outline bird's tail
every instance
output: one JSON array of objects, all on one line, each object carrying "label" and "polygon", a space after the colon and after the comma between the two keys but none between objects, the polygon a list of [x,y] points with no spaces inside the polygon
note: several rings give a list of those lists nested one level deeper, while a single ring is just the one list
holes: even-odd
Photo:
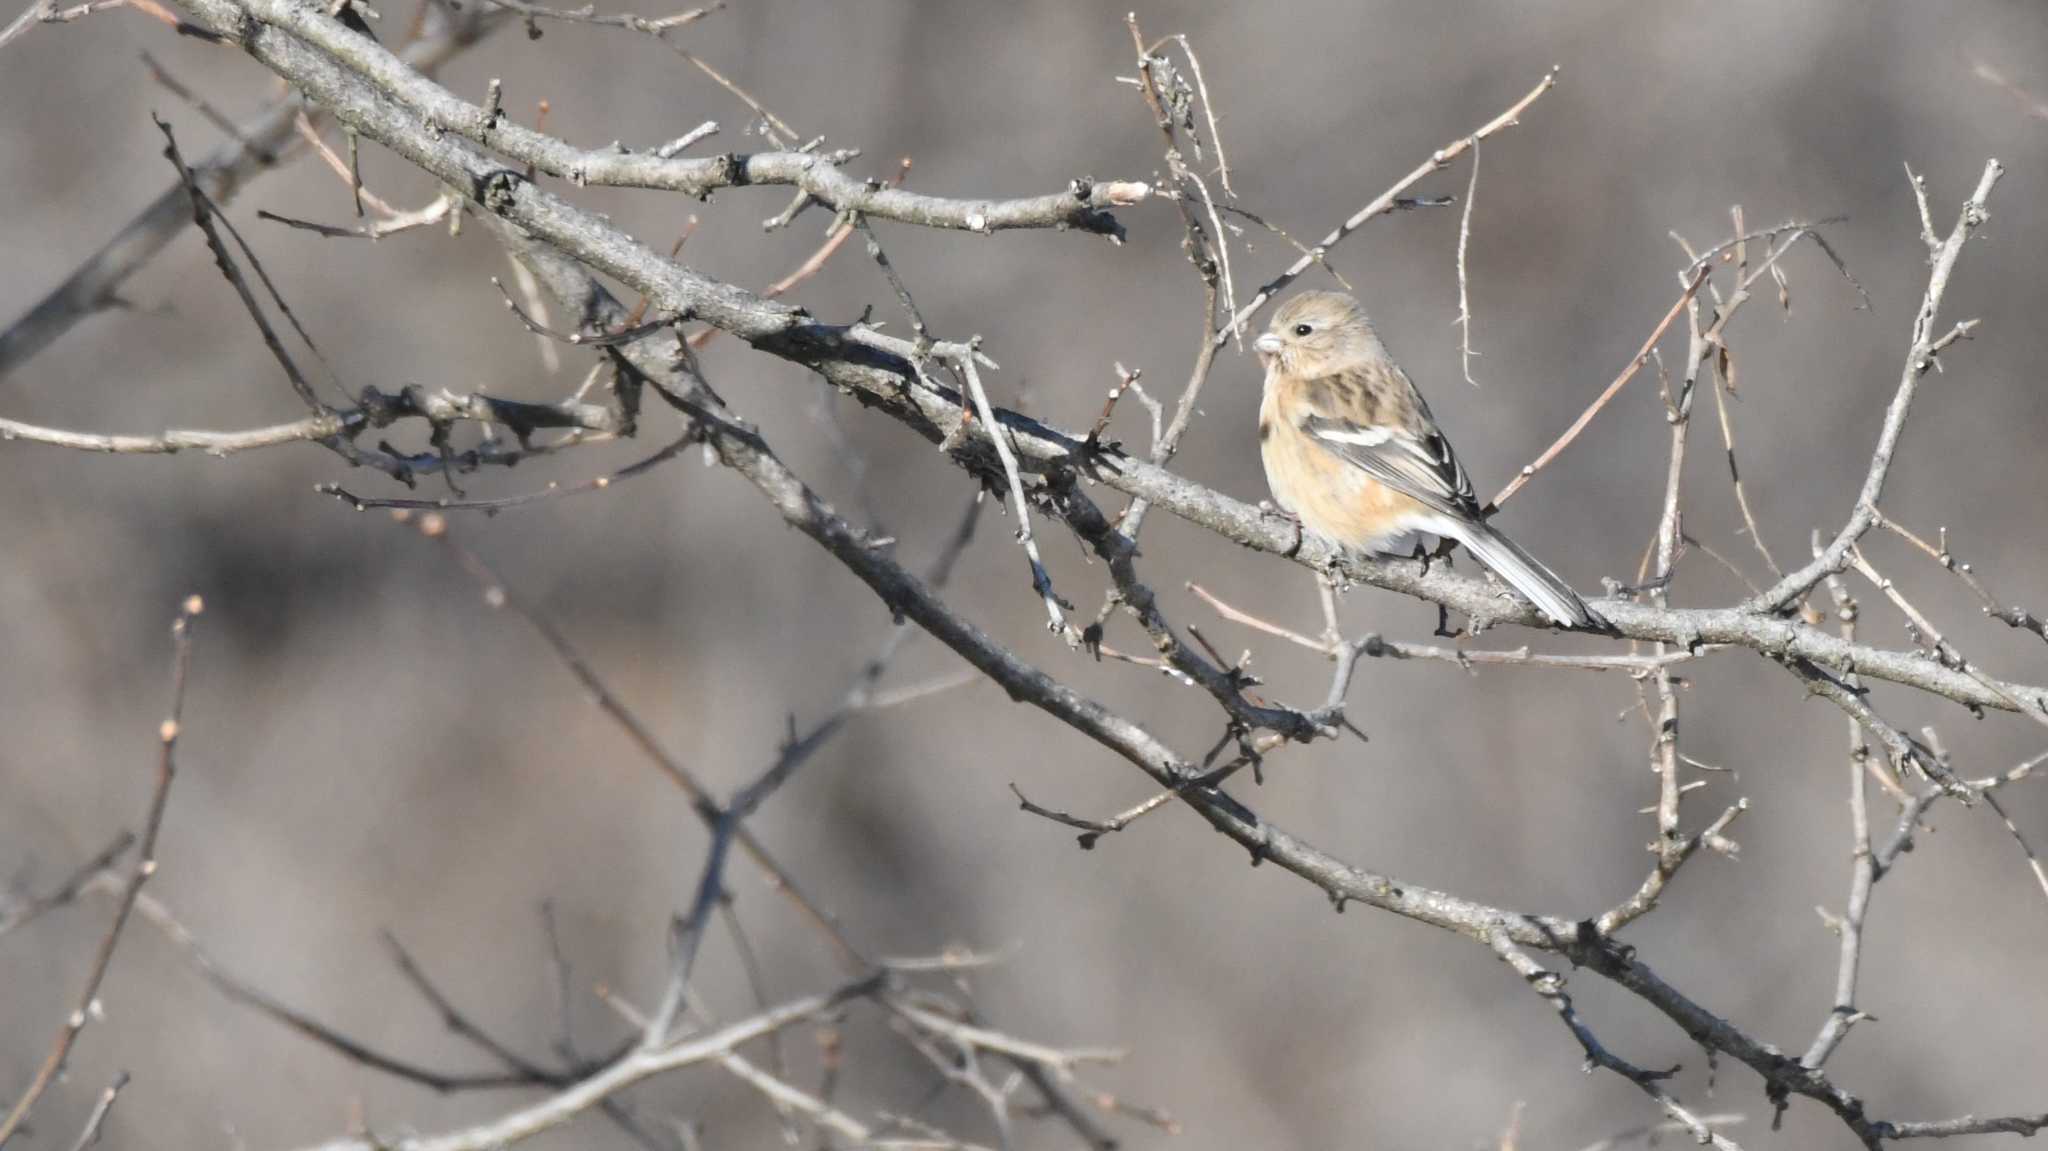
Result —
[{"label": "bird's tail", "polygon": [[1564,580],[1511,541],[1484,523],[1467,521],[1445,526],[1451,529],[1442,533],[1458,540],[1479,560],[1530,601],[1556,624],[1569,628],[1597,628],[1606,624]]}]

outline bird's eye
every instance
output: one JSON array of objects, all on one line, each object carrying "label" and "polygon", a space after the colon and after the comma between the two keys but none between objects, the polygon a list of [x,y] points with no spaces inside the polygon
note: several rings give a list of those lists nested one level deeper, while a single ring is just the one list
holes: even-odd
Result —
[{"label": "bird's eye", "polygon": [[1293,332],[1297,337],[1306,337],[1312,334],[1313,329],[1312,326],[1306,323],[1294,325]]}]

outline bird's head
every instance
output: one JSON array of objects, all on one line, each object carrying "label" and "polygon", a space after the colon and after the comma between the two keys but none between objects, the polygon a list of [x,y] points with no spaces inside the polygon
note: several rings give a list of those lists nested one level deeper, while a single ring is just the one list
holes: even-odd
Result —
[{"label": "bird's head", "polygon": [[1296,295],[1278,307],[1266,331],[1253,342],[1268,371],[1277,370],[1300,377],[1319,377],[1357,366],[1364,361],[1385,356],[1383,347],[1353,296],[1333,291],[1309,291]]}]

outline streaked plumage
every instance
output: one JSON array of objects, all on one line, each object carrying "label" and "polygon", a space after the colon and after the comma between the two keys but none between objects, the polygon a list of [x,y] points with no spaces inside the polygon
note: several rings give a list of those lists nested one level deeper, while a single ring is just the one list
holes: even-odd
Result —
[{"label": "streaked plumage", "polygon": [[1340,292],[1305,292],[1282,304],[1256,345],[1266,366],[1259,435],[1269,483],[1279,505],[1299,517],[1306,528],[1339,543],[1369,553],[1388,553],[1406,538],[1427,534],[1456,540],[1555,622],[1566,627],[1594,627],[1599,620],[1567,583],[1484,522],[1470,480],[1417,389],[1394,362],[1353,298]]}]

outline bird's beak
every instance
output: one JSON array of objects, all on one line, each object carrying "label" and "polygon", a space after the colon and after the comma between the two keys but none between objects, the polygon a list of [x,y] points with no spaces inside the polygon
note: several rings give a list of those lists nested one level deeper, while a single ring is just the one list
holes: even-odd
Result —
[{"label": "bird's beak", "polygon": [[1282,340],[1276,335],[1271,332],[1260,335],[1254,342],[1253,347],[1257,352],[1267,355],[1278,355],[1282,349]]}]

